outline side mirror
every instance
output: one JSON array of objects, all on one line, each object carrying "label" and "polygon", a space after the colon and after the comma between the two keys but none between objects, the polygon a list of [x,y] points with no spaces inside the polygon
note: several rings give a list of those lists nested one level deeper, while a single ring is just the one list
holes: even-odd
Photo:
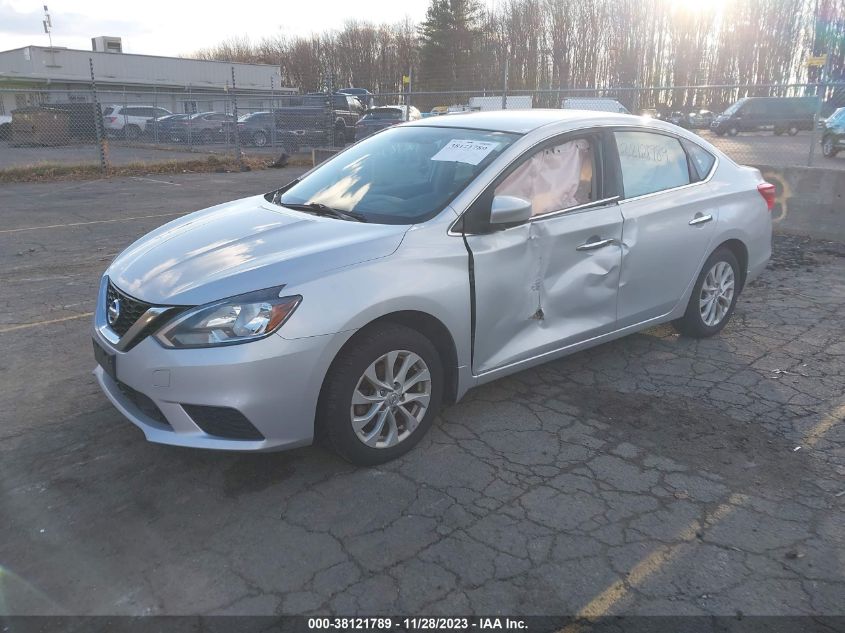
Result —
[{"label": "side mirror", "polygon": [[532,202],[513,196],[500,195],[493,198],[489,222],[494,225],[512,225],[521,224],[528,221],[532,216]]}]

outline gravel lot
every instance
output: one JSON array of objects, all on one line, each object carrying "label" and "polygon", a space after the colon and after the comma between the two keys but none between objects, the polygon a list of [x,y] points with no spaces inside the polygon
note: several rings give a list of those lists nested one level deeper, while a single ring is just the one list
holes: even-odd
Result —
[{"label": "gravel lot", "polygon": [[845,245],[778,237],[771,269],[743,293],[733,322],[716,338],[698,342],[680,338],[663,326],[485,385],[445,412],[415,452],[377,469],[356,469],[317,448],[265,455],[211,453],[152,445],[110,406],[95,384],[88,322],[99,275],[113,256],[137,237],[180,213],[269,188],[297,176],[296,169],[238,174],[204,174],[67,183],[6,185],[0,188],[0,567],[3,572],[1,614],[411,613],[632,614],[845,614],[845,341]]}]

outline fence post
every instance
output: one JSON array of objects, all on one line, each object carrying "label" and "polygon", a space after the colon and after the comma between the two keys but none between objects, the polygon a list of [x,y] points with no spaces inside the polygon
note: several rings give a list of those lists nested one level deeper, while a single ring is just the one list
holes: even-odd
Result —
[{"label": "fence post", "polygon": [[509,61],[509,56],[507,46],[505,48],[505,60],[503,72],[502,102],[502,109],[505,110],[507,109],[507,97],[508,83]]},{"label": "fence post", "polygon": [[95,131],[98,147],[101,171],[106,172],[108,168],[107,151],[105,141],[105,133],[103,129],[102,110],[98,99],[94,74],[93,59],[89,56],[89,66],[91,81],[91,89],[94,106],[95,127]]},{"label": "fence post", "polygon": [[810,145],[808,157],[808,166],[812,166],[814,161],[815,148],[818,141],[819,128],[818,127],[824,101],[827,91],[827,80],[829,72],[829,67],[831,55],[829,51],[826,54],[825,62],[821,70],[821,74],[816,90],[818,98],[817,107],[813,122],[813,129],[810,138]]},{"label": "fence post", "polygon": [[327,78],[327,92],[328,94],[326,104],[326,120],[329,144],[331,148],[335,148],[335,133],[333,99],[333,93],[334,89],[333,84],[333,71],[329,70]]},{"label": "fence post", "polygon": [[234,122],[234,127],[235,147],[236,159],[240,170],[244,171],[243,155],[241,150],[239,130],[237,126],[238,118],[238,110],[236,94],[235,71],[234,66],[231,66],[232,86],[232,103]]},{"label": "fence post", "polygon": [[277,134],[276,130],[277,126],[276,124],[277,120],[277,108],[275,102],[275,92],[274,79],[271,75],[271,102],[270,106],[271,116],[271,145],[274,149],[277,144]]}]

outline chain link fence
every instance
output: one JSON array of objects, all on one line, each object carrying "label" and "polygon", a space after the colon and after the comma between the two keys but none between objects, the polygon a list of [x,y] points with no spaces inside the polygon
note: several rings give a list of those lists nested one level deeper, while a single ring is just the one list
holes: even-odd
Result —
[{"label": "chain link fence", "polygon": [[[241,160],[243,156],[277,158],[282,152],[292,155],[317,149],[342,147],[379,128],[411,118],[453,115],[468,111],[543,108],[618,111],[661,119],[689,129],[718,147],[739,163],[763,166],[821,166],[845,169],[845,158],[824,157],[821,145],[827,131],[823,120],[845,104],[845,85],[804,84],[749,86],[740,85],[594,89],[558,89],[527,91],[415,92],[344,94],[332,91],[330,83],[324,93],[297,94],[289,88],[263,91],[231,89],[216,91],[188,87],[178,90],[116,90],[92,84],[71,89],[0,88],[0,170],[45,165],[99,165],[102,169],[140,163],[147,164],[212,157]],[[369,108],[397,106],[368,116],[378,124],[370,127],[361,121]]]}]

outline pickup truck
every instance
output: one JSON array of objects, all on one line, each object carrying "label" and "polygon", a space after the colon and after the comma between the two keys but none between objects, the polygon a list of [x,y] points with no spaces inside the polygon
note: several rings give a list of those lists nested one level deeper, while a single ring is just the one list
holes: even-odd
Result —
[{"label": "pickup truck", "polygon": [[260,147],[273,144],[281,146],[292,153],[302,147],[325,146],[331,144],[333,131],[335,146],[342,146],[354,139],[355,125],[364,109],[359,100],[354,96],[336,93],[330,97],[325,93],[313,93],[315,94],[286,96],[280,99],[285,105],[273,109],[244,116],[237,123],[239,136],[242,142]]}]

